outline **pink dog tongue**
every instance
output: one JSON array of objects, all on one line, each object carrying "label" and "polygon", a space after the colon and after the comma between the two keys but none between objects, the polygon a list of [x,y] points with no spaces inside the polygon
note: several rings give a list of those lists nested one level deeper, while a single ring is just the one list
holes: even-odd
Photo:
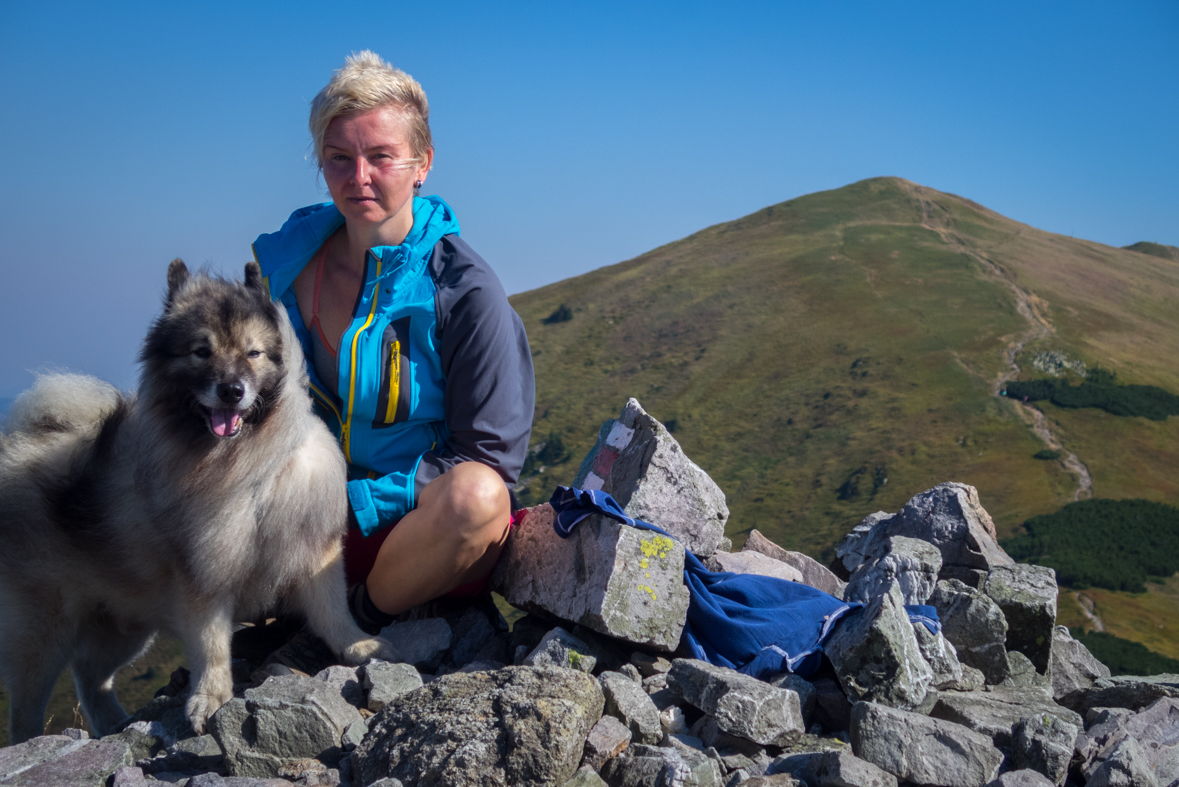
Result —
[{"label": "pink dog tongue", "polygon": [[211,412],[211,424],[214,432],[219,436],[225,437],[231,435],[236,429],[240,421],[240,416],[235,410],[227,410],[213,409]]}]

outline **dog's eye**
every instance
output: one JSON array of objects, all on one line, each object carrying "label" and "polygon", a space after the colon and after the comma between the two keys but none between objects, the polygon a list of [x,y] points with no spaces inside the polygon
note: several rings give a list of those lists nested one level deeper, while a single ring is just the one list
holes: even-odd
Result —
[{"label": "dog's eye", "polygon": [[212,354],[210,349],[206,347],[201,347],[194,350],[192,354],[200,359],[208,359]]},{"label": "dog's eye", "polygon": [[252,359],[259,357],[263,354],[261,350],[252,350],[247,353],[247,357]]}]

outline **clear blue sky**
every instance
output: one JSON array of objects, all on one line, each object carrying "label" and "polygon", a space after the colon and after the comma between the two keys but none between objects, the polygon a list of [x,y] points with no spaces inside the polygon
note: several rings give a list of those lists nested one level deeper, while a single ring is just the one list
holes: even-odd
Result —
[{"label": "clear blue sky", "polygon": [[239,275],[255,236],[276,229],[294,208],[327,199],[308,153],[307,103],[349,52],[369,47],[419,79],[430,97],[437,158],[426,192],[441,194],[455,208],[467,240],[492,263],[511,294],[626,259],[702,228],[796,196],[880,175],[895,175],[964,196],[1034,226],[1119,246],[1142,240],[1179,244],[1179,2],[1138,3],[593,3],[488,4],[484,3],[0,3],[0,148],[5,152],[0,201],[0,396],[11,396],[31,383],[31,370],[53,366],[96,374],[124,387],[135,384],[137,347],[157,307],[171,258]]}]

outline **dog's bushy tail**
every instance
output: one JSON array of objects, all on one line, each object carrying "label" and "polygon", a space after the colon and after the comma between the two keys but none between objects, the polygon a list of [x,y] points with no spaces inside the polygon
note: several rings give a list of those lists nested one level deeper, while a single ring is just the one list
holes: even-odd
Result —
[{"label": "dog's bushy tail", "polygon": [[115,387],[99,379],[84,375],[64,373],[39,374],[33,386],[18,396],[9,410],[4,427],[5,433],[85,432],[98,430],[104,419],[118,407],[122,396]]}]

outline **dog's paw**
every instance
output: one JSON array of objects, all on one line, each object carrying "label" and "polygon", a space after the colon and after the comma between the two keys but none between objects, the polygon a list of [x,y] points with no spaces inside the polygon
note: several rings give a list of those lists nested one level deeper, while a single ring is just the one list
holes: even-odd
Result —
[{"label": "dog's paw", "polygon": [[361,665],[372,659],[378,659],[391,662],[401,662],[403,658],[398,650],[388,641],[379,637],[375,637],[360,640],[345,648],[341,655],[342,659],[349,665]]},{"label": "dog's paw", "polygon": [[189,697],[186,704],[186,714],[194,730],[198,736],[205,734],[208,720],[226,703],[233,697],[231,692],[225,695],[194,691]]}]

